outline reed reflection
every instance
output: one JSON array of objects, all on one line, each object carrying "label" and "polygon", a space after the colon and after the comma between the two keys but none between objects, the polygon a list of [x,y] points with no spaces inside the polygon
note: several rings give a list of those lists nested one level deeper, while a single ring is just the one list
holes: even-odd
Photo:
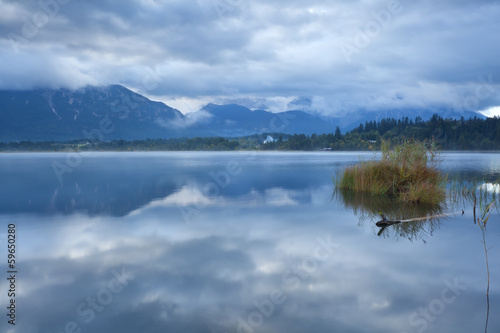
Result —
[{"label": "reed reflection", "polygon": [[474,224],[478,225],[481,231],[482,238],[481,242],[483,246],[485,257],[487,282],[486,291],[486,308],[485,333],[488,331],[488,326],[490,310],[490,299],[489,295],[490,287],[490,274],[488,254],[490,249],[487,244],[487,224],[494,210],[499,214],[500,202],[500,182],[488,183],[490,182],[464,181],[456,180],[450,187],[450,199],[454,204],[472,207],[473,219]]},{"label": "reed reflection", "polygon": [[373,195],[357,191],[344,190],[336,188],[333,193],[333,197],[347,209],[352,210],[359,219],[358,225],[364,225],[367,221],[375,226],[376,222],[388,222],[386,223],[379,223],[381,229],[375,229],[378,236],[386,238],[405,238],[411,241],[420,240],[426,243],[426,238],[433,235],[436,230],[440,229],[441,219],[447,216],[446,212],[447,208],[445,204],[433,205],[402,203],[386,196],[381,196]]}]

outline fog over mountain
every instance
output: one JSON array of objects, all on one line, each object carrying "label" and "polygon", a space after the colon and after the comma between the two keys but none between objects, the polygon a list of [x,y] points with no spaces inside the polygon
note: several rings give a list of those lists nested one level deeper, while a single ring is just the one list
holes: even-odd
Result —
[{"label": "fog over mountain", "polygon": [[335,124],[300,111],[290,111],[279,113],[273,113],[261,110],[252,111],[244,106],[236,105],[219,105],[209,104],[197,112],[185,116],[179,111],[159,102],[152,101],[118,84],[104,87],[88,87],[76,90],[58,89],[43,89],[28,91],[0,91],[0,141],[36,140],[70,140],[77,139],[98,140],[163,138],[209,136],[218,136],[233,137],[273,132],[292,134],[299,133],[311,134],[316,132],[329,133],[335,131]]},{"label": "fog over mountain", "polygon": [[450,110],[456,112],[490,110],[491,114],[500,113],[500,66],[498,60],[500,53],[500,2],[492,0],[467,1],[447,0],[440,1],[380,0],[359,1],[279,0],[230,1],[226,0],[202,1],[107,0],[99,1],[28,0],[24,1],[0,0],[0,89],[9,90],[55,89],[64,88],[72,90],[88,86],[104,86],[119,83],[153,100],[160,100],[184,113],[195,112],[210,103],[222,105],[233,104],[276,112],[287,110],[313,111],[323,116],[345,117],[350,114],[355,118],[361,110],[378,113],[387,110]]},{"label": "fog over mountain", "polygon": [[[178,110],[159,102],[153,101],[120,85],[111,85],[103,87],[87,87],[75,90],[61,89],[42,89],[27,91],[0,91],[0,141],[4,142],[25,140],[42,141],[62,141],[79,139],[94,140],[137,140],[141,139],[220,136],[227,137],[238,137],[264,133],[277,133],[292,134],[333,133],[338,125],[344,131],[351,129],[366,121],[382,119],[376,117],[391,117],[398,118],[420,116],[425,120],[432,116],[431,110],[387,110],[376,113],[363,111],[343,117],[327,117],[319,113],[290,110],[274,113],[263,110],[252,110],[244,106],[236,104],[220,105],[208,104],[198,111],[184,115]],[[476,116],[481,114],[470,113],[447,112],[443,110],[439,112],[453,118]]]}]

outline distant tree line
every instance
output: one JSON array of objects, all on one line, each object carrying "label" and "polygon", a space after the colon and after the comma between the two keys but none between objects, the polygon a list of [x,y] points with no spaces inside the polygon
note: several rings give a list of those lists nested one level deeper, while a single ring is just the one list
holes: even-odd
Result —
[{"label": "distant tree line", "polygon": [[321,149],[344,150],[364,150],[379,149],[382,138],[394,145],[406,139],[415,139],[420,141],[431,140],[436,141],[440,148],[446,150],[500,150],[500,117],[482,119],[477,117],[469,119],[462,118],[458,120],[444,118],[436,114],[427,121],[423,121],[419,116],[412,120],[407,117],[399,120],[389,118],[378,121],[369,121],[342,135],[338,126],[334,134],[293,135],[288,137],[286,141],[277,141],[264,144],[261,149],[276,150],[317,150]]},{"label": "distant tree line", "polygon": [[209,151],[260,150],[301,150],[310,151],[326,149],[331,150],[370,150],[379,149],[382,138],[394,145],[406,139],[429,140],[435,140],[442,149],[449,150],[500,150],[500,117],[483,119],[477,118],[455,120],[451,119],[445,119],[435,113],[429,121],[423,121],[419,116],[412,120],[407,117],[399,120],[389,118],[378,121],[368,121],[343,135],[338,126],[334,133],[305,135],[301,134],[290,135],[277,133],[267,133],[237,138],[207,137],[164,139],[153,139],[129,141],[122,140],[104,141],[95,141],[77,140],[66,142],[39,142],[27,141],[4,143],[0,143],[0,151],[65,151],[69,150],[84,151]]},{"label": "distant tree line", "polygon": [[[213,150],[222,151],[228,151],[240,149],[244,146],[248,146],[243,139],[228,139],[220,137],[196,137],[196,138],[162,139],[152,139],[128,141],[124,140],[102,141],[96,141],[76,140],[65,142],[57,142],[53,141],[47,142],[29,141],[25,141],[5,143],[0,143],[0,151],[54,151],[54,152],[71,150],[76,151],[173,151],[194,151],[198,150],[203,151]],[[259,141],[255,141],[256,146]]]},{"label": "distant tree line", "polygon": [[408,138],[412,138],[420,140],[433,139],[439,144],[442,149],[451,150],[496,150],[500,149],[500,117],[482,119],[476,117],[468,119],[462,118],[458,120],[450,119],[445,119],[435,113],[429,121],[423,121],[419,116],[413,121],[406,118],[401,120],[389,119],[384,119],[379,122],[368,122],[349,132],[352,134],[359,134],[362,140],[368,138],[381,138],[395,142],[399,142],[403,139]]}]

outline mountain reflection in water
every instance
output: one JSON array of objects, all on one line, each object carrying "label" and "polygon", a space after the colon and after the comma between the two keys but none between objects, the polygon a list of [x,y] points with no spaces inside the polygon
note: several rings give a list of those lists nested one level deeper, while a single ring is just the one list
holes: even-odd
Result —
[{"label": "mountain reflection in water", "polygon": [[[486,274],[482,238],[468,205],[464,214],[415,223],[410,230],[399,230],[404,224],[391,226],[378,238],[379,229],[374,225],[380,209],[391,219],[418,217],[441,212],[399,207],[391,202],[374,202],[364,198],[332,198],[331,176],[341,167],[356,162],[363,153],[181,153],[126,153],[84,154],[82,163],[59,182],[51,167],[53,161],[65,162],[65,154],[0,154],[0,225],[15,223],[19,234],[18,324],[8,329],[13,333],[63,332],[72,328],[88,332],[305,332],[474,332],[484,327]],[[494,211],[488,223],[487,244],[491,283],[489,297],[492,314],[497,314],[500,301],[500,246],[498,212]],[[445,155],[443,166],[449,173],[471,172],[491,174],[498,157],[495,153],[474,156]],[[217,183],[212,176],[226,170],[228,163],[236,163],[242,169],[215,191],[208,191],[211,183]],[[500,317],[491,314],[488,325],[489,333],[500,330]],[[0,231],[1,246],[7,240],[5,228]],[[7,293],[1,292],[0,304],[8,304]],[[4,279],[0,288],[5,291],[8,283]],[[466,164],[473,159],[475,171]],[[455,211],[446,206],[441,213]]]}]

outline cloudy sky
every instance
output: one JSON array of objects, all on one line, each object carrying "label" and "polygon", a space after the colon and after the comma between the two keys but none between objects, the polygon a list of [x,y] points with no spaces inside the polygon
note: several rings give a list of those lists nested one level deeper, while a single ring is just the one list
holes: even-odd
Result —
[{"label": "cloudy sky", "polygon": [[327,114],[351,112],[361,109],[376,110],[382,109],[419,108],[467,110],[500,110],[500,0],[443,0],[438,2],[429,0],[285,0],[90,0],[86,1],[66,0],[0,0],[0,89],[23,89],[43,87],[77,88],[87,85],[103,85],[118,83],[156,100],[161,100],[183,112],[194,111],[208,102],[239,102],[250,107],[266,107],[273,111],[286,109],[296,99],[308,102],[301,107]]}]

